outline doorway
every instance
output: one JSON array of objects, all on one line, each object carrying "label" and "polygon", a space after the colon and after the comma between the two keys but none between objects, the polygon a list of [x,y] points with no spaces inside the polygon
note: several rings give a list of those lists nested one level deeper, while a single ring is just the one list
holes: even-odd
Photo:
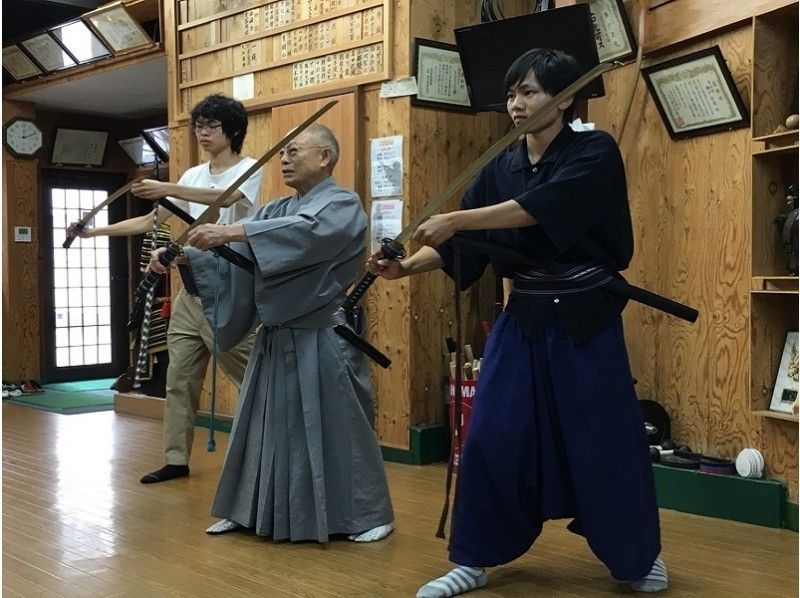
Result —
[{"label": "doorway", "polygon": [[[128,334],[126,328],[128,309],[127,239],[123,237],[107,237],[77,238],[70,248],[63,248],[66,227],[100,204],[112,192],[126,183],[122,174],[45,170],[43,174],[42,263],[42,292],[40,301],[42,317],[42,377],[45,382],[58,382],[117,377],[128,365]],[[100,227],[124,219],[127,212],[125,198],[120,198],[101,210],[90,223],[89,227]]]}]

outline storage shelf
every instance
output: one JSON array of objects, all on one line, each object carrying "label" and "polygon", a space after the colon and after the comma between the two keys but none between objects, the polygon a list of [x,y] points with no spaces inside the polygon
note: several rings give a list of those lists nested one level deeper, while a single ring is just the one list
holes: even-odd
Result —
[{"label": "storage shelf", "polygon": [[798,293],[800,284],[800,278],[792,276],[753,276],[751,283],[751,292],[756,293]]},{"label": "storage shelf", "polygon": [[798,149],[798,144],[793,144],[795,145],[790,145],[774,147],[762,150],[753,151],[752,154],[754,156],[777,155],[783,154],[787,154],[791,152],[796,152]]},{"label": "storage shelf", "polygon": [[752,414],[761,417],[772,419],[787,421],[797,423],[800,419],[798,415],[767,410],[760,410],[756,411],[751,411]]},{"label": "storage shelf", "polygon": [[781,146],[794,144],[797,145],[798,141],[798,130],[792,130],[794,131],[789,131],[762,136],[753,138],[752,141],[764,143],[768,146],[773,145]]}]

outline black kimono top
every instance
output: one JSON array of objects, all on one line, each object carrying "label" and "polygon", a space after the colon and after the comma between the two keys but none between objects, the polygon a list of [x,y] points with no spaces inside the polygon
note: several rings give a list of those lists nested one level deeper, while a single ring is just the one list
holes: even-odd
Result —
[{"label": "black kimono top", "polygon": [[[462,198],[461,209],[479,208],[515,199],[538,223],[530,227],[465,232],[466,235],[512,248],[532,258],[554,260],[559,265],[591,264],[603,267],[615,276],[628,267],[633,251],[633,238],[623,161],[616,143],[608,133],[601,131],[575,132],[566,125],[552,141],[537,164],[530,164],[524,140],[516,149],[499,156],[483,168]],[[566,294],[555,302],[553,297],[512,296],[507,309],[516,316],[524,330],[531,332],[554,320],[563,321],[569,334],[577,341],[589,339],[600,333],[620,314],[626,303],[626,299],[597,287],[586,292]],[[465,289],[478,280],[490,262],[499,276],[513,278],[521,266],[461,247],[461,288]],[[454,274],[453,245],[448,242],[437,249],[444,262],[443,270],[452,278]]]}]

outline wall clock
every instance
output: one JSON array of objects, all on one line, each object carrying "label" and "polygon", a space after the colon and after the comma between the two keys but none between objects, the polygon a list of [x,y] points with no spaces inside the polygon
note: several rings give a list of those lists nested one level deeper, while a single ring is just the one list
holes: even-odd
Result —
[{"label": "wall clock", "polygon": [[32,158],[36,156],[43,144],[43,135],[41,130],[33,120],[21,117],[14,117],[3,126],[3,143],[6,149],[16,158]]}]

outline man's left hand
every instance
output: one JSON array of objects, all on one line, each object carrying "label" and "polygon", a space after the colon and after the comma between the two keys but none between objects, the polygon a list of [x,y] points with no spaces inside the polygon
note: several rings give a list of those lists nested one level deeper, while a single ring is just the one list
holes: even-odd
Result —
[{"label": "man's left hand", "polygon": [[437,247],[452,237],[457,230],[453,217],[453,212],[445,214],[433,215],[418,227],[413,235],[413,239],[421,244],[433,247]]},{"label": "man's left hand", "polygon": [[231,240],[229,235],[232,227],[220,224],[202,224],[191,231],[187,240],[187,244],[201,250],[205,250],[226,244]]}]

